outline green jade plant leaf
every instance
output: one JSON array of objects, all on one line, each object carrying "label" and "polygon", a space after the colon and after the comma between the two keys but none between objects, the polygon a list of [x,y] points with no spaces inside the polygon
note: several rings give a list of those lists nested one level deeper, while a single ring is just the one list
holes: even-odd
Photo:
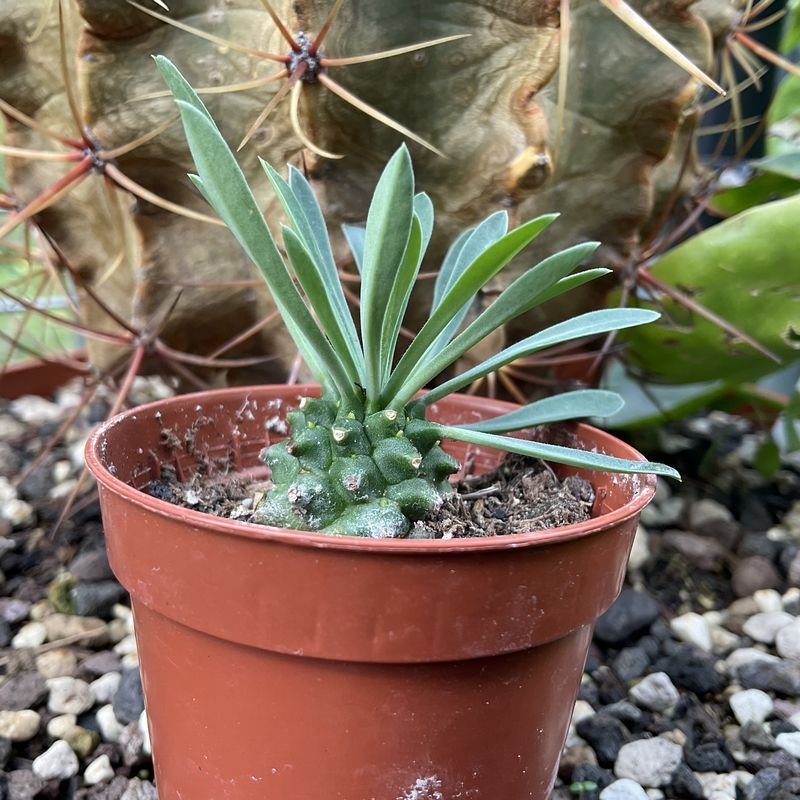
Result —
[{"label": "green jade plant leaf", "polygon": [[426,419],[426,409],[433,403],[506,364],[551,345],[654,321],[659,314],[645,309],[610,309],[589,312],[539,331],[419,397],[420,391],[487,335],[521,313],[608,272],[604,268],[573,272],[596,247],[596,243],[580,244],[554,254],[521,274],[478,318],[461,328],[475,294],[557,217],[543,215],[509,231],[506,212],[497,212],[459,237],[447,253],[438,278],[430,317],[395,365],[399,331],[433,226],[433,205],[424,193],[415,193],[411,160],[403,145],[388,162],[375,190],[364,231],[346,231],[361,272],[360,334],[349,311],[318,202],[302,173],[290,166],[287,180],[261,161],[289,222],[282,230],[288,265],[281,255],[238,164],[204,105],[170,60],[159,56],[156,63],[175,97],[198,173],[191,179],[261,271],[290,334],[322,389],[320,398],[307,397],[287,417],[291,436],[262,452],[275,484],[257,506],[254,519],[264,524],[354,536],[401,537],[408,533],[411,521],[426,517],[452,489],[449,480],[460,466],[440,445],[447,437],[566,464],[606,471],[652,473],[678,478],[676,471],[662,464],[624,460],[603,454],[501,435],[545,423],[616,413],[622,403],[614,392],[582,389],[545,399],[477,424],[448,426]]}]

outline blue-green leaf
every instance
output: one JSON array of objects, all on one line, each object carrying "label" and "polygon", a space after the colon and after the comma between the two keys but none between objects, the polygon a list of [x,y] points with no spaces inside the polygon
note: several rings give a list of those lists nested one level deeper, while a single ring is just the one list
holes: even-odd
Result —
[{"label": "blue-green leaf", "polygon": [[381,175],[370,205],[366,226],[361,291],[361,331],[366,367],[366,383],[367,397],[374,402],[380,395],[383,370],[381,343],[382,322],[396,274],[404,255],[412,226],[414,193],[413,173],[407,148],[403,145],[394,154]]},{"label": "blue-green leaf", "polygon": [[458,427],[439,425],[442,436],[482,446],[495,448],[522,455],[568,465],[607,472],[656,474],[680,480],[680,474],[673,468],[661,463],[623,459],[595,452],[515,438],[495,435]]},{"label": "blue-green leaf", "polygon": [[555,422],[585,418],[610,416],[620,411],[625,403],[618,394],[605,390],[586,389],[567,392],[538,400],[514,411],[489,419],[459,427],[486,433],[503,433]]},{"label": "blue-green leaf", "polygon": [[616,308],[589,312],[549,327],[508,347],[480,364],[433,389],[422,397],[420,401],[427,405],[457,391],[475,381],[517,359],[525,357],[544,348],[565,342],[644,324],[657,320],[660,316],[657,312],[641,309]]}]

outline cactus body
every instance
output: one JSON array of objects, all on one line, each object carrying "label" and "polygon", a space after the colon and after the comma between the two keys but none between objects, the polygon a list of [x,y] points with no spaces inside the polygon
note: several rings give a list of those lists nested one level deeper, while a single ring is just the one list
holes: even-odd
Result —
[{"label": "cactus body", "polygon": [[[434,426],[422,420],[407,420],[404,414],[386,410],[369,415],[363,424],[351,415],[339,418],[335,401],[304,398],[299,409],[286,415],[290,428],[290,438],[267,447],[262,453],[262,459],[272,472],[273,487],[255,509],[254,520],[262,524],[343,535],[394,538],[405,536],[409,530],[409,520],[422,519],[440,506],[444,493],[450,491],[448,477],[458,471],[458,463],[440,448]],[[417,447],[405,433],[406,427],[411,427]],[[345,428],[352,436],[339,436]]]},{"label": "cactus body", "polygon": [[[357,55],[449,34],[470,33],[469,39],[383,61],[340,68],[336,78],[350,90],[436,144],[450,156],[446,161],[414,145],[419,187],[432,196],[438,219],[425,268],[437,266],[454,233],[498,208],[508,208],[513,222],[556,207],[566,223],[541,238],[532,257],[560,249],[565,235],[571,241],[597,239],[605,243],[597,261],[621,265],[631,253],[657,199],[652,187],[671,191],[684,156],[670,157],[696,86],[683,72],[628,29],[596,0],[574,0],[566,126],[557,164],[553,153],[555,78],[560,42],[558,2],[441,0],[424,7],[394,0],[347,0],[324,45],[329,56]],[[276,309],[263,287],[231,285],[253,277],[248,263],[226,231],[167,212],[105,184],[99,172],[37,218],[103,300],[121,317],[144,329],[163,322],[162,336],[173,348],[207,354]],[[80,0],[68,16],[67,59],[87,128],[104,147],[124,146],[175,115],[171,98],[150,96],[164,90],[150,55],[168,54],[196,86],[214,87],[266,76],[277,66],[165,25],[120,0]],[[346,156],[338,161],[324,161],[303,148],[289,125],[288,105],[278,107],[240,156],[274,232],[283,220],[256,161],[259,155],[274,164],[301,164],[315,183],[340,256],[345,252],[338,225],[364,221],[368,198],[382,164],[399,143],[399,135],[342,102],[318,84],[305,85],[298,112],[304,129],[320,146]],[[0,6],[0,97],[62,134],[76,135],[63,92],[55,7],[40,0],[5,0]],[[121,172],[150,190],[198,211],[209,211],[186,177],[192,163],[177,125],[116,160]],[[175,19],[252,48],[281,53],[287,48],[258,0],[189,0],[169,6]],[[700,67],[710,65],[711,39],[706,23],[681,0],[634,4]],[[205,97],[228,140],[235,144],[281,84],[272,83],[253,90]],[[282,380],[296,352],[277,318],[234,352],[278,356],[236,380]],[[64,165],[13,159],[8,162],[13,191],[20,204],[29,201],[63,174]],[[273,4],[292,31],[317,32],[332,4],[330,0],[281,1]],[[565,313],[557,300],[533,318],[522,319],[497,336],[511,341]],[[19,123],[7,121],[6,144],[49,150],[57,145]],[[84,292],[82,316],[94,329],[120,330]],[[121,355],[117,345],[90,341],[91,358],[99,368],[113,365]],[[606,289],[595,286],[570,296],[570,309],[596,307]],[[423,281],[412,304],[411,328],[425,320],[430,301]],[[704,0],[703,16],[729,9],[728,0]],[[180,299],[164,323],[163,313],[180,293]]]}]

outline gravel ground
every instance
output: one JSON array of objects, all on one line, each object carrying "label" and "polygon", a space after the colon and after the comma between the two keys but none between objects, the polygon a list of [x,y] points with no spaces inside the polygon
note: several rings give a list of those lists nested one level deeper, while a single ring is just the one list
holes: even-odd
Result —
[{"label": "gravel ground", "polygon": [[[687,478],[682,486],[660,484],[656,500],[645,512],[629,566],[628,585],[619,600],[599,622],[561,764],[553,800],[624,800],[674,798],[701,800],[800,800],[800,533],[800,463],[784,463],[775,474],[765,478],[751,464],[759,440],[743,419],[713,414],[670,429],[644,444],[649,456],[674,463]],[[40,467],[15,487],[20,472],[30,465],[80,395],[75,386],[62,391],[54,403],[33,397],[0,406],[0,799],[152,800],[156,796],[128,597],[112,576],[104,554],[97,502],[80,502],[55,538],[49,533],[81,471],[83,442],[92,423],[102,419],[106,404],[99,400],[86,410]],[[156,381],[137,384],[139,402],[163,394]]]}]

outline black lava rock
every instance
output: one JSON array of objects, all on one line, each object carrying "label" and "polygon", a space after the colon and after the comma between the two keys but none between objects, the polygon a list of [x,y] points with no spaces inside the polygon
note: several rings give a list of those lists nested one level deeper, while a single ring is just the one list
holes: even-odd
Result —
[{"label": "black lava rock", "polygon": [[607,786],[616,781],[616,777],[612,771],[593,764],[583,763],[576,766],[572,773],[571,780],[572,783],[581,783],[589,781],[595,783],[600,791],[606,788]]},{"label": "black lava rock", "polygon": [[705,772],[728,773],[733,771],[736,767],[735,762],[724,742],[708,742],[693,746],[688,746],[684,748],[685,761],[691,769],[697,772]]},{"label": "black lava rock", "polygon": [[703,696],[720,692],[725,687],[725,680],[715,669],[715,662],[713,657],[689,645],[685,645],[678,648],[674,653],[658,660],[655,665],[655,670],[665,672],[678,688]]},{"label": "black lava rock", "polygon": [[636,706],[629,702],[625,701],[621,701],[609,705],[602,709],[602,713],[613,717],[622,722],[629,731],[634,732],[639,732],[645,730],[650,719],[650,715],[644,712]]},{"label": "black lava rock", "polygon": [[108,616],[113,605],[123,599],[126,595],[125,589],[115,581],[92,582],[80,583],[71,590],[70,596],[76,614],[83,616],[96,616],[103,617]]},{"label": "black lava rock", "polygon": [[781,733],[790,733],[797,732],[797,727],[787,720],[774,720],[769,722],[769,729],[773,736],[776,736]]},{"label": "black lava rock", "polygon": [[645,592],[626,588],[620,595],[616,602],[597,620],[594,633],[595,638],[601,642],[609,644],[619,644],[648,629],[651,624],[658,618],[659,610],[657,603],[650,595]]},{"label": "black lava rock", "polygon": [[800,696],[800,666],[786,661],[776,662],[769,662],[762,660],[758,660],[742,665],[737,672],[737,676],[740,683],[744,688],[754,688],[791,697]]},{"label": "black lava rock", "polygon": [[601,705],[605,706],[626,699],[628,694],[627,687],[615,674],[609,667],[601,666],[592,675],[598,688],[598,694]]},{"label": "black lava rock", "polygon": [[136,722],[144,709],[144,700],[139,668],[124,671],[118,688],[112,702],[112,706],[116,717],[121,723],[126,724]]},{"label": "black lava rock", "polygon": [[111,580],[114,576],[109,564],[108,557],[105,549],[97,549],[81,553],[70,563],[68,570],[76,580],[93,582]]},{"label": "black lava rock", "polygon": [[630,739],[630,735],[624,724],[614,717],[600,712],[579,721],[576,726],[576,730],[579,736],[586,740],[594,750],[600,765],[604,767],[612,767],[622,746]]},{"label": "black lava rock", "polygon": [[12,637],[12,631],[8,622],[0,617],[0,647],[6,647],[10,644]]},{"label": "black lava rock", "polygon": [[705,796],[703,788],[700,782],[691,769],[685,763],[681,763],[676,769],[672,776],[669,787],[671,796],[685,800],[704,800]]},{"label": "black lava rock", "polygon": [[769,539],[762,533],[748,533],[743,536],[738,548],[739,557],[760,556],[768,560],[773,561],[777,558],[781,548],[781,543]]},{"label": "black lava rock", "polygon": [[762,750],[777,750],[777,745],[772,735],[760,724],[753,721],[751,721],[742,726],[739,734],[742,741],[750,747]]},{"label": "black lava rock", "polygon": [[759,759],[760,767],[766,768],[773,767],[778,769],[782,780],[787,780],[793,778],[800,778],[800,762],[788,753],[782,750],[779,750]]},{"label": "black lava rock", "polygon": [[651,662],[650,657],[645,649],[640,647],[635,646],[626,648],[619,652],[613,662],[612,667],[620,680],[627,682],[643,676]]},{"label": "black lava rock", "polygon": [[743,792],[744,800],[766,800],[774,790],[780,786],[781,780],[780,771],[774,767],[760,770],[746,786]]},{"label": "black lava rock", "polygon": [[12,753],[12,744],[11,740],[5,737],[0,737],[0,768],[5,768],[6,765]]}]

